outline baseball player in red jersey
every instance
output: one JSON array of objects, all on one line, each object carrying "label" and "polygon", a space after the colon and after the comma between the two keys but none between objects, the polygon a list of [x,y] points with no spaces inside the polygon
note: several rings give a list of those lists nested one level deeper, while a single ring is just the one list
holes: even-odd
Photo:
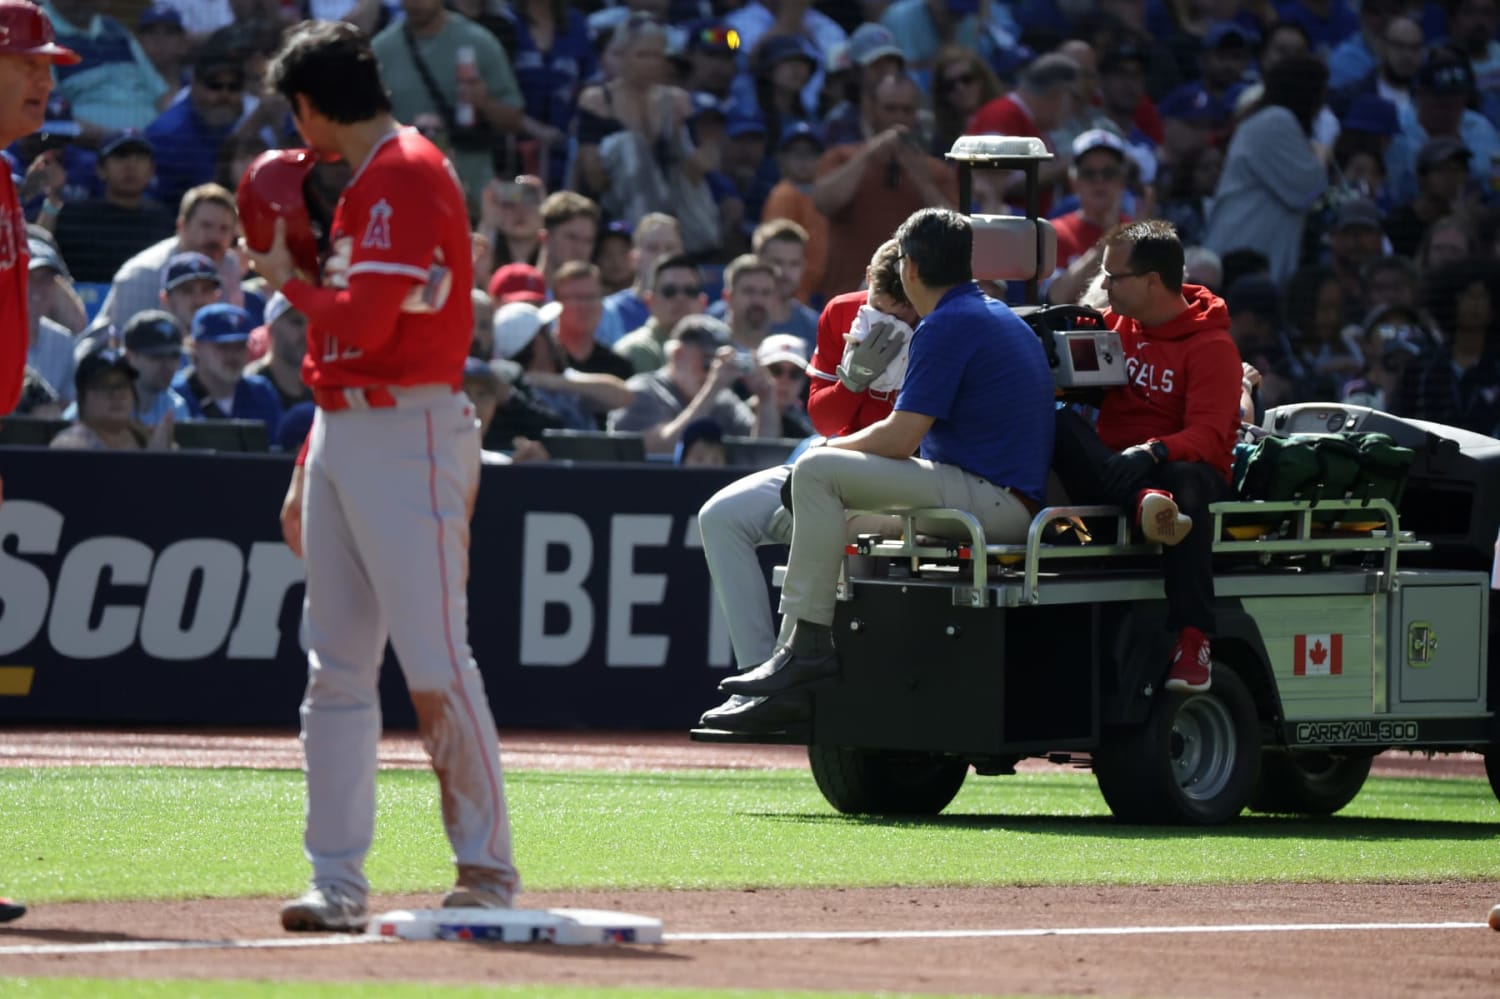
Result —
[{"label": "baseball player in red jersey", "polygon": [[[53,86],[51,69],[54,64],[71,65],[80,62],[79,55],[55,43],[53,27],[47,15],[38,7],[23,0],[0,0],[0,149],[42,128],[48,98]],[[28,255],[26,226],[8,164],[0,159],[0,420],[18,404],[23,385],[30,327],[27,312]],[[25,905],[0,897],[0,923],[20,918],[26,912]],[[0,502],[3,502],[3,479],[0,479]]]},{"label": "baseball player in red jersey", "polygon": [[[897,392],[880,390],[876,381],[900,354],[904,338],[919,319],[902,292],[899,276],[899,251],[893,240],[877,249],[866,272],[870,290],[836,296],[823,308],[818,325],[818,343],[808,369],[810,377],[809,414],[815,429],[829,437],[848,435],[890,414]],[[728,623],[735,658],[742,669],[750,669],[772,656],[778,643],[786,641],[790,622],[784,622],[780,637],[775,630],[764,579],[754,550],[761,545],[790,543],[790,513],[782,506],[782,491],[791,474],[789,464],[748,475],[714,494],[699,511],[699,524],[703,549],[719,605]],[[735,695],[702,715],[700,724],[706,727],[743,732],[779,731],[808,720],[807,697],[793,694],[774,698],[752,698]],[[860,323],[862,315],[871,330],[858,345],[851,347],[845,336]]]},{"label": "baseball player in red jersey", "polygon": [[335,210],[321,287],[296,274],[281,221],[269,251],[248,250],[257,270],[309,319],[303,377],[314,393],[318,412],[281,512],[286,540],[307,562],[305,617],[310,677],[301,710],[308,796],[305,850],[313,868],[310,889],[280,911],[287,930],[359,930],[367,921],[365,858],[373,831],[379,713],[378,674],[388,635],[401,665],[441,793],[442,817],[457,865],[456,887],[442,900],[445,907],[509,907],[517,887],[495,724],[467,640],[468,523],[478,483],[480,444],[474,407],[460,390],[472,327],[470,231],[461,186],[445,156],[415,130],[397,125],[367,39],[348,23],[307,22],[290,34],[270,66],[268,80],[290,102],[301,136],[316,153],[349,161],[355,171]]}]

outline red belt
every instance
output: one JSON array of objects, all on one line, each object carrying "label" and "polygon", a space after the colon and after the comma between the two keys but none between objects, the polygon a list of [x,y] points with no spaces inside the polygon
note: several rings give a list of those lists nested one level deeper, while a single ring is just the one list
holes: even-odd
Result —
[{"label": "red belt", "polygon": [[336,411],[371,408],[394,408],[397,404],[397,399],[387,386],[370,386],[355,388],[313,388],[313,397],[317,407],[326,411]]}]

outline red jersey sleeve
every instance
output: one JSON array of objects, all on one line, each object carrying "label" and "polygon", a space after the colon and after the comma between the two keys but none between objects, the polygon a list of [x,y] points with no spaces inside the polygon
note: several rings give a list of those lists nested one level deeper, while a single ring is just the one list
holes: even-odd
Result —
[{"label": "red jersey sleeve", "polygon": [[1227,334],[1217,336],[1206,336],[1189,347],[1190,359],[1181,366],[1188,375],[1184,411],[1183,429],[1159,439],[1167,446],[1169,460],[1202,462],[1217,469],[1227,478],[1231,470],[1233,451],[1240,422],[1239,408],[1242,373],[1241,359],[1234,343]]},{"label": "red jersey sleeve", "polygon": [[858,311],[867,301],[867,292],[859,291],[838,296],[828,302],[819,317],[817,346],[809,366],[809,399],[807,409],[814,428],[823,436],[842,436],[876,422],[890,413],[894,400],[894,393],[884,399],[867,392],[853,393],[838,380],[837,369],[842,359],[845,344],[843,337],[851,327]]},{"label": "red jersey sleeve", "polygon": [[29,261],[27,250],[25,221],[19,205],[8,167],[0,163],[0,416],[11,413],[19,401],[23,384],[30,329],[27,314],[27,280]]}]

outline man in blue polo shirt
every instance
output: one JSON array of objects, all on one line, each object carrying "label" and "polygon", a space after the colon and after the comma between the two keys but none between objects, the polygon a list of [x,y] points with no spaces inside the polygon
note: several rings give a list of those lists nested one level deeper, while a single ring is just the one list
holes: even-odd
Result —
[{"label": "man in blue polo shirt", "polygon": [[[984,295],[971,279],[972,227],[968,217],[947,209],[927,208],[914,213],[897,231],[901,282],[913,307],[924,317],[911,340],[907,373],[892,414],[864,429],[805,453],[792,470],[792,541],[781,598],[782,614],[795,620],[790,641],[756,669],[723,680],[720,689],[736,694],[773,695],[837,677],[839,665],[832,634],[837,579],[844,550],[846,510],[952,507],[968,510],[980,520],[988,540],[1009,544],[1023,540],[1044,494],[1053,445],[1054,385],[1042,345],[1030,328],[1005,305]],[[919,531],[951,533],[952,524],[919,524]]]},{"label": "man in blue polo shirt", "polygon": [[194,316],[191,331],[194,347],[194,365],[180,372],[170,386],[185,399],[193,418],[217,419],[262,420],[274,440],[282,413],[279,398],[270,381],[263,376],[243,373],[248,357],[247,341],[255,323],[244,309],[223,302],[203,306]]},{"label": "man in blue polo shirt", "polygon": [[157,195],[166,205],[177,205],[188,189],[214,180],[221,146],[233,132],[244,111],[245,71],[239,56],[225,45],[210,43],[205,45],[196,58],[187,94],[175,100],[144,131],[156,151]]}]

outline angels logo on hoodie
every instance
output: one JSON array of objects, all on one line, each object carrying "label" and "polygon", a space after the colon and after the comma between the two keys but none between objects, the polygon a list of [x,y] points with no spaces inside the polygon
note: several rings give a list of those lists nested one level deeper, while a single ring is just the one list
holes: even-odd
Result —
[{"label": "angels logo on hoodie", "polygon": [[1169,368],[1164,368],[1150,362],[1145,362],[1138,355],[1126,358],[1127,375],[1131,383],[1151,393],[1171,394],[1174,390],[1175,372]]}]

